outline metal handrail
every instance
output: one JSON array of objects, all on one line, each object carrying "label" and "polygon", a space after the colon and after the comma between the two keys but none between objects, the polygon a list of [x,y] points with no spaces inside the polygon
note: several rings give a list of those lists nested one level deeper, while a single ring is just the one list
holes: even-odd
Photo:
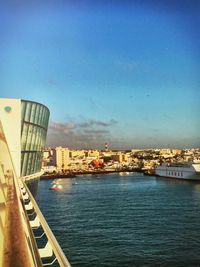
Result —
[{"label": "metal handrail", "polygon": [[43,266],[42,261],[40,257],[37,245],[34,234],[33,233],[32,229],[29,222],[29,219],[23,204],[23,201],[21,201],[21,203],[24,213],[23,213],[25,221],[26,221],[27,228],[29,233],[29,246],[32,257],[35,263],[35,266],[37,267],[41,267]]},{"label": "metal handrail", "polygon": [[[16,180],[12,172],[8,177],[8,192],[6,202],[6,223],[4,231],[5,235],[4,245],[3,266],[33,266],[42,267],[42,262],[39,256],[38,250],[33,236],[31,236],[32,231],[29,230],[28,225],[29,227],[27,215],[23,211],[23,207],[22,203],[18,197],[17,192],[15,181]],[[17,221],[17,230],[15,225],[15,221]]]},{"label": "metal handrail", "polygon": [[[23,209],[23,206],[21,200],[21,193],[19,189],[18,183],[18,179],[17,174],[11,153],[10,149],[9,149],[3,129],[2,124],[0,119],[0,138],[1,142],[0,157],[0,162],[2,171],[1,174],[5,181],[6,178],[6,193],[4,196],[4,204],[5,222],[3,226],[3,238],[1,239],[1,243],[3,251],[0,256],[0,266],[25,266],[33,266],[42,267],[42,262],[37,253],[39,254],[37,247],[32,241],[35,241],[34,236],[31,240],[31,235],[32,231],[29,231],[29,226],[27,216]],[[5,167],[5,173],[3,166]],[[17,221],[17,227],[15,226]]]},{"label": "metal handrail", "polygon": [[44,171],[42,170],[36,173],[30,174],[26,176],[21,177],[22,181],[26,181],[27,183],[27,181],[35,179],[39,177],[44,174]]},{"label": "metal handrail", "polygon": [[54,253],[57,259],[60,266],[63,267],[71,267],[71,266],[68,260],[62,250],[56,239],[49,226],[45,219],[36,202],[34,198],[28,188],[26,184],[23,182],[25,188],[33,205],[38,217],[47,237],[52,247]]}]

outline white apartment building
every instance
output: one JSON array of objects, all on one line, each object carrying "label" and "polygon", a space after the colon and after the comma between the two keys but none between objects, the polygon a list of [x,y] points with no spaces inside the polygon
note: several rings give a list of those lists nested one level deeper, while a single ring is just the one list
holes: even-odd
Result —
[{"label": "white apartment building", "polygon": [[68,169],[69,161],[69,150],[68,148],[64,148],[61,146],[55,148],[55,156],[54,154],[55,163],[57,171],[62,171],[62,172]]}]

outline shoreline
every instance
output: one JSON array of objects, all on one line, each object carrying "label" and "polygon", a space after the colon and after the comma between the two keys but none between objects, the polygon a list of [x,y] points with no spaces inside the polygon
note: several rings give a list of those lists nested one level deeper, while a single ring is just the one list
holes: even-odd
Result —
[{"label": "shoreline", "polygon": [[54,179],[61,178],[73,178],[79,175],[82,175],[93,174],[91,175],[100,174],[119,173],[122,172],[134,172],[143,173],[145,175],[155,175],[152,173],[150,173],[144,170],[137,168],[138,169],[128,170],[130,169],[116,170],[102,170],[84,171],[65,173],[59,173],[43,175],[39,178],[42,180]]}]

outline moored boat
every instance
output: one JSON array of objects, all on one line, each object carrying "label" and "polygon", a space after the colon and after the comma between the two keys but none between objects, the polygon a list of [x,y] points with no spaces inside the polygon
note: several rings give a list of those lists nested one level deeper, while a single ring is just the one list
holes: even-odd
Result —
[{"label": "moored boat", "polygon": [[156,167],[155,170],[155,174],[158,176],[172,178],[180,179],[193,180],[200,180],[200,162],[178,162],[176,163],[165,163]]}]

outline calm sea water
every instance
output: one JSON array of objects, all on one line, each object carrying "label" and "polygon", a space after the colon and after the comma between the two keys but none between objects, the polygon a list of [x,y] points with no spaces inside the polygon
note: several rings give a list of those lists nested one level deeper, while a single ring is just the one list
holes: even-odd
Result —
[{"label": "calm sea water", "polygon": [[52,181],[40,181],[37,199],[38,203],[50,226],[73,267],[132,267],[136,266],[155,267],[159,266],[174,267],[196,267],[200,266],[200,183],[163,179],[130,173],[131,174],[112,174],[95,176],[93,175],[80,176],[72,179],[66,179],[62,180],[63,190],[57,192],[49,190],[50,185]]}]

